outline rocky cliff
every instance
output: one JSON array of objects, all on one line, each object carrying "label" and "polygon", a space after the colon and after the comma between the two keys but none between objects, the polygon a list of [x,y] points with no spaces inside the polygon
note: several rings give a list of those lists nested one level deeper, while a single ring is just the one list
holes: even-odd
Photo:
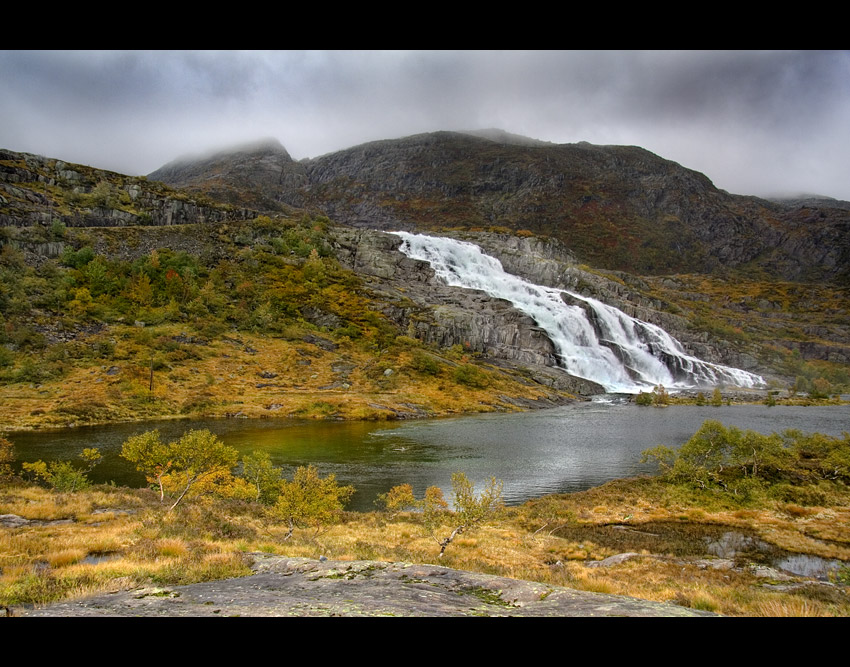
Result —
[{"label": "rocky cliff", "polygon": [[604,388],[594,382],[553,371],[557,366],[555,346],[543,330],[527,315],[505,300],[493,298],[481,291],[460,289],[444,285],[427,263],[405,257],[398,250],[400,239],[396,236],[371,230],[358,230],[339,228],[333,231],[335,253],[339,261],[348,268],[368,277],[369,290],[378,297],[376,302],[383,313],[411,337],[441,348],[459,345],[468,351],[527,368],[537,382],[559,389],[585,395],[604,393]]}]

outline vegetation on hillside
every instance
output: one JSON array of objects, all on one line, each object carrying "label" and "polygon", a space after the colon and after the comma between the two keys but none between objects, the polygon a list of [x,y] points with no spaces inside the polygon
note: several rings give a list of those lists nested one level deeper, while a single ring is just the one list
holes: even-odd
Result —
[{"label": "vegetation on hillside", "polygon": [[[8,398],[7,425],[88,423],[178,414],[394,418],[399,411],[422,415],[469,410],[513,409],[493,398],[493,391],[534,398],[541,392],[526,381],[486,367],[461,351],[430,349],[404,333],[376,308],[361,277],[342,268],[331,254],[327,219],[321,217],[271,218],[261,216],[253,221],[182,229],[185,248],[153,247],[122,260],[122,246],[146,242],[131,229],[101,231],[58,230],[64,249],[58,258],[28,263],[18,245],[33,232],[6,229],[7,242],[0,247],[0,393]],[[86,400],[76,397],[85,386]]]},{"label": "vegetation on hillside", "polygon": [[684,316],[695,331],[705,332],[716,340],[725,341],[739,348],[751,350],[764,366],[793,379],[785,386],[774,388],[788,390],[793,394],[813,394],[814,399],[850,391],[850,327],[850,292],[845,288],[823,283],[798,283],[768,279],[763,276],[726,278],[706,275],[677,275],[673,276],[642,278],[650,287],[646,295],[664,304],[669,311]]},{"label": "vegetation on hillside", "polygon": [[3,190],[3,198],[0,202],[0,214],[24,220],[33,218],[55,231],[89,218],[113,218],[143,225],[154,224],[155,218],[161,215],[164,204],[172,202],[202,207],[225,214],[234,209],[230,205],[218,203],[201,192],[187,193],[157,181],[149,181],[145,176],[132,176],[29,154],[0,150],[0,182],[10,183]]}]

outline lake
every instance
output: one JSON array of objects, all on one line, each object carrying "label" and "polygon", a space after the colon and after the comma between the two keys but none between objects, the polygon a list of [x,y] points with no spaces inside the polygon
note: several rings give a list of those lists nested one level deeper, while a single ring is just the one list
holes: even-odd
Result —
[{"label": "lake", "polygon": [[323,476],[333,472],[341,483],[354,485],[357,492],[347,508],[362,511],[374,509],[374,498],[396,484],[410,483],[419,497],[430,484],[442,487],[448,497],[452,472],[461,471],[479,485],[492,475],[504,481],[504,498],[511,505],[546,494],[583,490],[616,478],[654,472],[654,466],[640,463],[641,451],[659,444],[678,448],[708,419],[717,419],[727,425],[767,433],[791,429],[839,436],[850,429],[850,406],[770,407],[760,405],[639,407],[613,395],[549,410],[507,414],[491,414],[402,422],[330,422],[299,420],[174,420],[7,434],[15,446],[18,461],[73,459],[84,447],[98,447],[105,459],[89,476],[95,481],[144,486],[144,478],[120,457],[121,444],[132,435],[158,427],[164,440],[177,439],[185,430],[207,428],[245,455],[257,448],[268,452],[276,465],[283,466],[289,479],[297,466],[314,464]]}]

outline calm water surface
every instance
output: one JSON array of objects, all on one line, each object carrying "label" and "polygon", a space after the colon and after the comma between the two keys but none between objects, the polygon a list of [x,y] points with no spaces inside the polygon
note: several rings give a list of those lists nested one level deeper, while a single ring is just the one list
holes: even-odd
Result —
[{"label": "calm water surface", "polygon": [[394,423],[275,420],[180,420],[79,428],[45,432],[10,434],[19,461],[73,458],[85,447],[98,447],[106,458],[91,474],[92,479],[142,487],[144,478],[119,456],[122,443],[132,435],[158,427],[164,439],[176,439],[189,428],[207,428],[245,455],[258,448],[268,452],[276,465],[283,466],[289,477],[298,465],[315,464],[323,476],[333,472],[339,480],[358,489],[348,508],[358,510],[372,510],[375,497],[398,483],[411,483],[418,496],[430,485],[441,486],[448,495],[451,473],[461,470],[476,483],[493,476],[503,480],[505,500],[512,505],[543,494],[583,490],[616,478],[654,472],[653,466],[639,463],[642,450],[660,444],[678,448],[708,419],[718,419],[726,425],[768,433],[792,428],[838,435],[850,430],[850,406],[811,407],[767,406],[673,406],[665,408],[642,407],[620,402],[614,397],[548,410],[514,414],[496,414]]}]

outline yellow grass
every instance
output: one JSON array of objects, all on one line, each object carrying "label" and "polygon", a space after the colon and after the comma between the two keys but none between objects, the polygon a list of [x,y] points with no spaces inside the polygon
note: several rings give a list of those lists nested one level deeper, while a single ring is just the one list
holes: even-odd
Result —
[{"label": "yellow grass", "polygon": [[[764,589],[762,582],[747,571],[704,569],[659,551],[607,568],[587,568],[586,561],[602,559],[618,551],[593,539],[566,539],[563,526],[601,525],[631,514],[630,527],[639,530],[643,521],[662,521],[750,528],[775,544],[810,547],[811,552],[850,559],[850,527],[849,507],[812,508],[801,517],[784,505],[745,509],[708,504],[694,509],[692,500],[651,480],[622,481],[581,493],[543,498],[507,510],[498,521],[460,535],[438,559],[439,546],[423,527],[421,514],[403,513],[392,519],[377,513],[346,513],[340,522],[320,530],[297,529],[290,540],[283,542],[286,529],[249,504],[196,498],[172,513],[165,512],[151,492],[94,489],[62,500],[43,490],[15,486],[4,490],[0,512],[23,514],[27,507],[37,514],[76,518],[75,522],[0,530],[0,604],[35,603],[148,584],[187,583],[248,573],[244,553],[258,551],[297,557],[423,562],[571,587],[594,592],[622,594],[732,615],[850,615],[850,604],[839,593],[824,593],[819,587],[799,594]],[[135,514],[107,513],[92,515],[94,508],[134,509]],[[84,564],[85,556],[109,554],[115,558]],[[811,531],[821,531],[835,542],[814,542]],[[93,515],[99,519],[96,525],[85,521]]]},{"label": "yellow grass", "polygon": [[[293,416],[324,419],[394,419],[397,412],[410,412],[406,404],[418,405],[425,414],[433,416],[472,412],[517,411],[516,407],[493,397],[503,394],[535,399],[545,395],[538,387],[501,369],[482,365],[490,384],[481,390],[453,382],[447,366],[437,377],[409,370],[410,352],[402,348],[381,357],[380,366],[393,369],[391,377],[375,372],[374,352],[343,342],[336,351],[327,351],[308,343],[239,332],[240,346],[219,337],[196,349],[202,358],[168,362],[172,368],[154,371],[154,388],[151,393],[147,349],[133,340],[139,337],[173,337],[183,333],[184,325],[166,324],[143,329],[113,324],[108,331],[90,337],[88,343],[104,338],[117,338],[114,364],[119,373],[108,376],[103,368],[103,360],[81,361],[62,378],[36,386],[25,383],[0,386],[0,402],[4,407],[0,428],[12,429],[68,426],[173,417],[200,416],[219,417],[236,414],[254,418]],[[355,366],[345,380],[350,387],[323,388],[342,380],[331,368],[340,360]],[[299,350],[306,353],[311,365],[296,365]],[[277,372],[276,378],[261,379],[260,371]]]}]

